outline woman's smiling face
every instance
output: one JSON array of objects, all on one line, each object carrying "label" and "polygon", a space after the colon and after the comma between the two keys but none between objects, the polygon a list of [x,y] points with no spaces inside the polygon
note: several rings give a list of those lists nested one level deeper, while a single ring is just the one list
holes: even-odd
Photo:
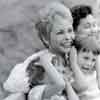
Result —
[{"label": "woman's smiling face", "polygon": [[72,42],[75,36],[73,30],[72,25],[72,21],[71,21],[67,19],[62,18],[59,16],[57,16],[55,22],[54,20],[53,25],[52,32],[50,34],[50,44],[51,48],[57,52],[65,53],[68,52],[71,47]]},{"label": "woman's smiling face", "polygon": [[77,34],[75,34],[81,37],[89,36],[97,34],[98,30],[98,26],[96,21],[97,21],[94,17],[94,16],[90,14],[85,17],[86,18],[81,19],[79,24],[77,28],[77,32],[76,30]]}]

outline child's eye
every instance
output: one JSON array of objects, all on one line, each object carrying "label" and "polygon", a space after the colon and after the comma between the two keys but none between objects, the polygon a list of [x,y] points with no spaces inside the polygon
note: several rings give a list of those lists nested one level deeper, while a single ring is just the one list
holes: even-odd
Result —
[{"label": "child's eye", "polygon": [[71,29],[70,27],[68,30],[68,33],[72,33],[73,31],[72,27]]},{"label": "child's eye", "polygon": [[97,61],[95,60],[97,59],[92,59],[93,62]]},{"label": "child's eye", "polygon": [[87,51],[86,48],[82,48],[84,49],[81,51],[86,52]]},{"label": "child's eye", "polygon": [[96,27],[98,25],[95,23],[93,23],[93,27]]}]

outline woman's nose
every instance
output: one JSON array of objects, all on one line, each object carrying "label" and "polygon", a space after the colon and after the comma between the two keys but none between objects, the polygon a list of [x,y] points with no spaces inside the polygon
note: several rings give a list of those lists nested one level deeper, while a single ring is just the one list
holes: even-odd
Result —
[{"label": "woman's nose", "polygon": [[69,34],[67,34],[65,35],[65,39],[69,40],[73,40],[75,38],[75,34],[73,33]]}]

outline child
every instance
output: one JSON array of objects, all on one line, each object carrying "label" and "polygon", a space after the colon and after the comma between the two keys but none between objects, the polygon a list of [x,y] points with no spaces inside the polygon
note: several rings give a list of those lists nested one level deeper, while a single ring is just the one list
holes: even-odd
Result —
[{"label": "child", "polygon": [[[68,53],[71,47],[74,36],[72,25],[72,19],[71,14],[68,8],[66,8],[63,4],[57,3],[53,3],[49,5],[40,12],[40,17],[38,21],[35,26],[38,32],[38,34],[43,43],[46,47],[46,49],[34,54],[26,59],[24,62],[15,66],[10,75],[4,84],[4,88],[9,91],[14,93],[19,92],[25,93],[28,95],[28,99],[31,100],[39,100],[47,98],[50,98],[59,92],[63,92],[62,91],[65,87],[65,82],[63,78],[63,75],[61,74],[65,69],[64,65],[65,65],[64,55]],[[65,100],[64,96],[63,99],[64,100]],[[42,89],[39,91],[37,90]],[[29,96],[28,94],[29,92]]]},{"label": "child", "polygon": [[[85,38],[76,39],[75,43],[74,41],[75,48],[73,47],[70,54],[70,58],[71,66],[74,76],[74,82],[73,80],[72,85],[78,93],[78,94],[80,98],[80,100],[100,100],[100,91],[98,85],[98,81],[97,76],[99,72],[100,74],[100,70],[96,71],[97,68],[100,69],[98,63],[96,62],[97,60],[98,54],[100,54],[100,46],[98,45],[93,37],[89,37]],[[84,77],[83,79],[85,80],[83,84],[83,80],[80,77],[80,75]],[[77,80],[82,80],[80,81]],[[76,47],[76,51],[75,49]]]}]

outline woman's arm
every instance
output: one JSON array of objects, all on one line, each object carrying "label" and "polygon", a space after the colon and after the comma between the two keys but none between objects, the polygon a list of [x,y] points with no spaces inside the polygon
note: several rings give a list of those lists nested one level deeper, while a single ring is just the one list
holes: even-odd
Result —
[{"label": "woman's arm", "polygon": [[46,98],[48,98],[57,93],[60,91],[62,91],[65,87],[65,83],[63,78],[61,74],[59,74],[59,73],[53,65],[52,66],[51,60],[52,56],[51,58],[51,54],[47,54],[49,53],[42,55],[40,59],[40,61],[42,64],[45,70],[45,71],[47,74],[52,83],[53,84],[50,83],[49,85],[48,83],[45,89],[43,97]]}]

